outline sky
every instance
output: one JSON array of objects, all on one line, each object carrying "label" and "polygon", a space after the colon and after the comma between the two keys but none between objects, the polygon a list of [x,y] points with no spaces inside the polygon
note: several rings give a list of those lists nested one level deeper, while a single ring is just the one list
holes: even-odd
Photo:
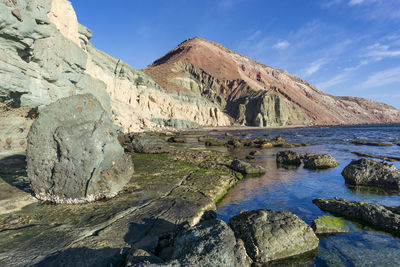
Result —
[{"label": "sky", "polygon": [[386,103],[400,109],[400,0],[200,0],[77,0],[71,0],[79,21],[93,31],[92,43],[98,48],[138,69],[144,68],[186,39],[197,36],[219,43],[230,49],[274,68],[283,69],[313,84],[326,93],[339,96],[358,96]]}]

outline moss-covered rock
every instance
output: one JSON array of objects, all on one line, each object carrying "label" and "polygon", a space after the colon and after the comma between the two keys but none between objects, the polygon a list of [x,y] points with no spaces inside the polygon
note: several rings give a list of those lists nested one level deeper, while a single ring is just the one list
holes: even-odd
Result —
[{"label": "moss-covered rock", "polygon": [[349,231],[349,227],[347,226],[346,222],[343,218],[339,217],[328,216],[324,215],[319,217],[313,221],[311,226],[316,234],[331,234],[348,232]]}]

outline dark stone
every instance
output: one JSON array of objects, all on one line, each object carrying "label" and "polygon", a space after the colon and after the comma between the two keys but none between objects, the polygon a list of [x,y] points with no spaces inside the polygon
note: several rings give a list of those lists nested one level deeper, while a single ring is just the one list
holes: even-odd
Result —
[{"label": "dark stone", "polygon": [[236,240],[233,232],[226,223],[220,220],[208,220],[185,230],[176,236],[175,249],[172,258],[177,259],[182,263],[182,266],[249,266],[249,261],[248,257],[240,245],[241,244],[236,244]]},{"label": "dark stone", "polygon": [[400,190],[400,171],[392,164],[375,160],[362,158],[362,159],[352,161],[348,166],[346,166],[342,172],[342,174],[346,182],[351,185],[356,185],[375,186],[390,189]]},{"label": "dark stone", "polygon": [[355,201],[348,201],[343,199],[335,200],[331,200],[319,198],[313,200],[313,203],[323,210],[334,214],[340,216],[360,221],[372,226],[378,229],[381,229],[398,234],[400,234],[400,207],[392,207],[380,205],[375,203],[371,203]]},{"label": "dark stone", "polygon": [[325,154],[321,155],[311,154],[306,154],[304,157],[304,168],[315,170],[318,169],[323,169],[334,168],[338,166],[339,164],[336,159],[331,156],[332,155]]},{"label": "dark stone", "polygon": [[124,151],[117,139],[117,135],[112,122],[108,115],[94,96],[87,94],[61,99],[49,105],[42,110],[39,117],[33,124],[28,135],[27,158],[27,174],[36,197],[42,200],[60,203],[77,203],[94,201],[103,198],[110,198],[116,195],[130,179],[133,173],[133,166],[130,156],[125,155]]},{"label": "dark stone", "polygon": [[143,133],[138,133],[140,134],[135,134],[131,136],[131,140],[127,145],[128,149],[129,147],[132,152],[142,153],[153,154],[157,154],[166,153],[169,151],[169,147],[167,143],[163,140],[159,138],[151,136],[151,135]]},{"label": "dark stone", "polygon": [[292,213],[288,212],[261,209],[250,211],[242,212],[238,215],[231,218],[229,223],[235,234],[236,238],[242,239],[245,245],[246,250],[249,256],[257,263],[264,264],[274,260],[282,259],[298,255],[317,249],[319,241],[312,230],[307,224]]},{"label": "dark stone", "polygon": [[265,169],[260,166],[255,166],[249,163],[235,159],[236,160],[233,160],[230,166],[230,168],[243,174],[250,174],[257,175],[261,175],[265,173]]},{"label": "dark stone", "polygon": [[301,160],[303,157],[303,155],[299,154],[299,153],[288,150],[286,151],[282,151],[278,152],[276,156],[276,160],[278,164],[289,165],[299,165],[301,164]]},{"label": "dark stone", "polygon": [[173,136],[169,138],[168,141],[168,142],[173,143],[186,143],[186,139],[185,137]]}]

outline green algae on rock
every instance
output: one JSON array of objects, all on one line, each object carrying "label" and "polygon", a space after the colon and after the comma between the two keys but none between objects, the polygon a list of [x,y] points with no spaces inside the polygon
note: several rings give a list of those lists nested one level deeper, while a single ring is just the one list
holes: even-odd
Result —
[{"label": "green algae on rock", "polygon": [[316,234],[331,234],[348,232],[349,231],[349,227],[347,226],[346,222],[343,218],[324,215],[319,217],[313,221],[311,226]]}]

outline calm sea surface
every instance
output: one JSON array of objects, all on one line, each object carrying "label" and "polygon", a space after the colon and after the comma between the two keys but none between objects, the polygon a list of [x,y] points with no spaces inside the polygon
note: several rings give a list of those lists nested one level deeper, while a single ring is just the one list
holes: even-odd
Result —
[{"label": "calm sea surface", "polygon": [[[354,200],[373,202],[388,205],[400,205],[400,195],[376,190],[356,190],[346,185],[340,171],[353,159],[359,158],[350,152],[355,151],[378,155],[400,156],[400,146],[396,145],[400,140],[400,124],[394,125],[380,125],[306,128],[275,130],[251,130],[231,131],[232,135],[240,136],[244,133],[252,133],[250,138],[261,137],[271,138],[279,135],[293,143],[307,143],[311,146],[291,149],[300,153],[329,153],[341,163],[337,168],[324,171],[312,171],[304,169],[301,165],[298,169],[289,169],[278,168],[275,161],[275,153],[283,149],[260,150],[262,154],[251,161],[264,167],[267,171],[265,175],[261,177],[245,179],[238,183],[219,204],[217,212],[219,218],[228,222],[230,217],[238,214],[240,210],[265,209],[271,209],[289,211],[297,215],[309,224],[317,217],[326,214],[311,202],[315,197],[332,198],[336,197]],[[319,252],[316,258],[305,265],[322,266],[400,266],[400,239],[391,235],[366,228],[356,223],[348,222],[351,230],[349,233],[335,235],[320,240]],[[352,144],[351,140],[360,140],[393,143],[393,146],[387,147],[359,146]],[[224,148],[216,148],[223,152],[228,153],[243,159],[252,149],[242,148],[234,150],[228,150]],[[224,138],[224,132],[215,131],[207,134]],[[400,162],[394,162],[395,166],[400,169]],[[294,262],[292,266],[303,265],[299,262]]]}]

